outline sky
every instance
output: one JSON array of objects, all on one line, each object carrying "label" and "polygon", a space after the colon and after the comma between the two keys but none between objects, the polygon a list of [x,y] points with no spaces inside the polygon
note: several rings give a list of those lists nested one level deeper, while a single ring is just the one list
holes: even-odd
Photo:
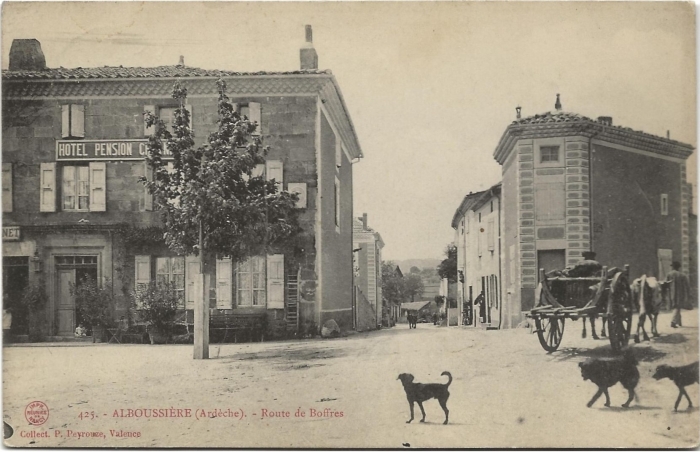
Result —
[{"label": "sky", "polygon": [[[449,2],[175,3],[3,3],[2,18],[2,66],[5,70],[12,38],[38,38],[49,67],[152,66],[177,64],[181,54],[187,66],[240,71],[282,71],[299,69],[299,47],[304,43],[304,25],[311,23],[320,69],[331,69],[341,89],[365,157],[353,166],[354,215],[368,214],[369,225],[380,233],[385,243],[383,259],[441,258],[446,245],[454,239],[451,218],[466,193],[487,188],[500,180],[501,168],[491,156],[506,127],[515,119],[515,106],[521,106],[523,117],[553,110],[557,92],[561,95],[563,110],[591,117],[612,116],[614,124],[663,136],[697,146],[696,85],[696,42],[693,4],[664,2],[582,3]],[[689,177],[696,183],[696,156],[689,161]]]}]

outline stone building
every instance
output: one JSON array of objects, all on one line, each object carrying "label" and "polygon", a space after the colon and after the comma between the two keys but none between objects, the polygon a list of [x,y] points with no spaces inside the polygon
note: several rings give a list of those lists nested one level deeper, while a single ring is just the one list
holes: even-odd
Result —
[{"label": "stone building", "polygon": [[[467,194],[453,216],[452,226],[455,231],[455,243],[457,247],[458,293],[457,298],[459,312],[468,312],[469,326],[480,327],[500,327],[503,293],[501,289],[501,255],[500,251],[501,204],[501,184],[499,183],[487,190]],[[461,317],[458,321],[463,323],[465,319]],[[483,304],[478,303],[483,299]]]},{"label": "stone building", "polygon": [[[500,281],[496,286],[502,297],[501,328],[515,327],[523,318],[523,314],[534,306],[538,269],[561,269],[580,260],[584,251],[595,251],[602,265],[621,267],[629,263],[632,279],[646,273],[664,279],[673,260],[681,261],[684,273],[689,273],[691,243],[689,218],[691,193],[686,180],[686,161],[694,149],[691,145],[615,125],[611,117],[600,117],[595,120],[573,113],[562,112],[558,97],[555,111],[514,120],[505,130],[493,154],[502,169],[499,200],[500,210],[500,242],[494,245],[494,257],[500,255]],[[479,193],[467,196],[455,214],[452,225],[461,234],[460,218],[480,199]],[[478,253],[463,252],[458,260],[465,269],[465,282],[470,280],[469,270],[478,259]]]},{"label": "stone building", "polygon": [[[366,212],[363,216],[354,220],[353,229],[354,271],[354,283],[359,293],[356,293],[356,306],[365,301],[372,307],[374,318],[373,330],[380,323],[389,327],[391,313],[390,308],[383,303],[382,290],[382,265],[381,250],[385,246],[380,234],[368,226]],[[362,323],[369,323],[367,319],[357,319]],[[358,315],[361,310],[357,309]]]},{"label": "stone building", "polygon": [[172,281],[181,288],[183,312],[193,309],[196,257],[175,255],[163,245],[161,224],[151,198],[138,179],[150,175],[143,159],[150,130],[144,124],[143,112],[151,111],[167,122],[176,107],[170,95],[175,79],[188,89],[188,105],[198,146],[217,127],[216,80],[223,77],[237,109],[259,123],[264,144],[271,147],[265,167],[267,177],[282,181],[285,189],[298,193],[302,239],[297,245],[300,255],[279,254],[253,257],[244,261],[219,259],[212,280],[210,302],[211,312],[256,313],[267,319],[271,334],[317,328],[328,319],[335,319],[342,329],[352,329],[353,272],[352,267],[352,167],[363,155],[339,85],[330,71],[318,70],[318,58],[311,41],[311,29],[307,26],[307,42],[300,51],[300,71],[243,73],[193,68],[183,65],[154,67],[46,68],[38,40],[15,40],[10,55],[10,69],[2,73],[3,119],[3,275],[14,275],[5,286],[5,295],[16,297],[29,285],[41,285],[48,295],[43,333],[47,336],[71,336],[78,321],[70,286],[87,274],[111,284],[117,301],[113,313],[115,320],[128,313],[130,295],[136,285],[155,280]]}]

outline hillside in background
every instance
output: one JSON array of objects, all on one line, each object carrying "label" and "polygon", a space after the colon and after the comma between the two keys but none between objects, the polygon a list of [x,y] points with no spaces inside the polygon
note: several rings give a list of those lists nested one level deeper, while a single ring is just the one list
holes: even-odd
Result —
[{"label": "hillside in background", "polygon": [[435,270],[440,263],[442,259],[407,259],[405,260],[395,260],[394,263],[398,265],[401,269],[404,274],[408,274],[410,272],[410,268],[414,266],[419,268],[422,270],[427,269],[431,269]]}]

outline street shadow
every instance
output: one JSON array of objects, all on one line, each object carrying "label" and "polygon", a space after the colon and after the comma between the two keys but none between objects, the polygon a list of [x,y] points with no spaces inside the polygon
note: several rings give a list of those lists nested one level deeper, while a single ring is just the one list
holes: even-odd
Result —
[{"label": "street shadow", "polygon": [[[345,351],[338,348],[315,348],[311,349],[303,348],[290,348],[288,349],[277,349],[246,353],[237,353],[219,358],[225,363],[232,362],[256,360],[275,361],[290,364],[296,361],[322,360],[341,357],[346,355]],[[308,365],[305,367],[312,367]]]},{"label": "street shadow", "polygon": [[[621,355],[613,350],[609,345],[593,348],[577,348],[575,347],[563,348],[556,352],[552,353],[557,361],[564,361],[572,359],[601,358],[612,358]],[[627,350],[630,350],[639,362],[653,362],[665,357],[667,353],[649,346],[647,347],[628,347]]]},{"label": "street shadow", "polygon": [[683,334],[677,333],[672,333],[674,334],[663,335],[652,339],[652,343],[669,344],[678,344],[682,343],[687,342],[687,338]]},{"label": "street shadow", "polygon": [[646,411],[651,411],[660,410],[663,408],[656,406],[632,405],[627,408],[620,406],[602,407],[598,409],[604,410],[608,410],[618,412]]}]

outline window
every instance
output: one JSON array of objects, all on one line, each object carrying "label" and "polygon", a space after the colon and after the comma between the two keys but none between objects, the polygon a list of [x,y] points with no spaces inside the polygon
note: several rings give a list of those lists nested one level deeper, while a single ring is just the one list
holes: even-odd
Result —
[{"label": "window", "polygon": [[[150,113],[157,116],[161,120],[163,121],[168,131],[172,134],[174,134],[174,129],[173,124],[175,117],[175,111],[180,107],[176,106],[164,106],[146,105],[144,108],[144,135],[149,136],[156,132],[154,126],[147,126],[146,121],[145,113]],[[193,129],[193,123],[192,106],[187,103],[184,107],[189,112],[190,120],[190,128]]]},{"label": "window", "polygon": [[481,223],[481,212],[479,212],[478,215],[478,222]]},{"label": "window", "polygon": [[62,110],[62,138],[84,138],[85,134],[84,127],[84,105],[72,104],[66,104],[61,106]]},{"label": "window", "polygon": [[661,194],[661,204],[660,213],[665,216],[668,215],[668,194]]},{"label": "window", "polygon": [[559,162],[559,146],[540,146],[540,163],[553,162]]},{"label": "window", "polygon": [[241,116],[246,116],[250,121],[258,124],[258,126],[252,135],[262,135],[262,125],[261,104],[257,102],[247,102],[249,103],[233,104],[234,108],[238,111]]},{"label": "window", "polygon": [[[62,209],[65,211],[105,211],[105,172],[106,166],[105,162],[93,162],[88,165],[72,166],[62,166]],[[44,187],[42,182],[42,192]]]},{"label": "window", "polygon": [[63,166],[62,177],[63,184],[62,186],[63,210],[80,210],[89,211],[89,170],[88,166]]},{"label": "window", "polygon": [[236,301],[238,306],[243,306],[264,307],[266,302],[266,277],[265,272],[266,260],[264,256],[253,256],[243,262],[238,263],[235,270],[236,282]]},{"label": "window", "polygon": [[12,163],[2,163],[2,212],[12,212],[13,208],[13,190],[12,192],[13,180]]},{"label": "window", "polygon": [[298,199],[295,206],[297,208],[307,208],[307,183],[288,183],[288,190],[290,193],[294,193],[298,195]]},{"label": "window", "polygon": [[463,218],[460,223],[460,234],[463,235],[465,234],[465,219]]},{"label": "window", "polygon": [[156,257],[156,283],[172,283],[178,295],[179,302],[184,304],[185,274],[185,260],[184,256],[177,256],[173,257]]},{"label": "window", "polygon": [[335,223],[337,232],[340,232],[340,185],[339,180],[336,176],[335,181],[334,189],[335,209]]}]

